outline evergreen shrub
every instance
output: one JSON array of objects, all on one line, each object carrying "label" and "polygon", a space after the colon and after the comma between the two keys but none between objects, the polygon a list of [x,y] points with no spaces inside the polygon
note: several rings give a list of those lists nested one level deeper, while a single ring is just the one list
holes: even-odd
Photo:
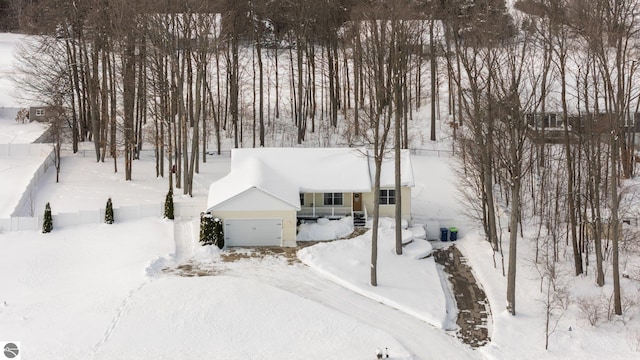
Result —
[{"label": "evergreen shrub", "polygon": [[105,215],[105,223],[108,224],[113,224],[114,220],[114,218],[113,207],[111,198],[108,198],[108,200],[106,204]]},{"label": "evergreen shrub", "polygon": [[214,218],[211,214],[207,213],[201,213],[200,234],[200,242],[203,246],[210,245],[215,245],[221,249],[224,247],[224,234],[222,220],[218,218]]},{"label": "evergreen shrub", "polygon": [[211,245],[215,245],[214,236],[214,220],[211,214],[205,213],[201,213],[200,220],[201,218],[200,227],[200,237],[199,242],[204,246]]},{"label": "evergreen shrub", "polygon": [[164,208],[164,217],[168,219],[173,220],[174,218],[174,208],[173,197],[173,193],[172,189],[169,189],[168,194],[167,192]]},{"label": "evergreen shrub", "polygon": [[221,219],[215,217],[214,222],[214,226],[213,230],[214,238],[214,242],[220,249],[224,248],[225,244],[224,237],[223,223]]},{"label": "evergreen shrub", "polygon": [[53,224],[51,210],[50,204],[47,202],[45,207],[43,223],[42,230],[43,233],[47,233],[51,232],[53,228]]}]

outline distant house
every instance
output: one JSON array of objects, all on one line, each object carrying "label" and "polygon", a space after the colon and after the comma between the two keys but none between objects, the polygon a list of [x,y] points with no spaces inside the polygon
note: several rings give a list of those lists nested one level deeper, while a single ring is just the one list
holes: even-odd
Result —
[{"label": "distant house", "polygon": [[[588,113],[580,116],[574,115],[570,115],[568,118],[573,129],[578,133],[596,133],[610,135],[612,128],[612,121],[616,120],[617,115],[613,113]],[[630,113],[625,115],[625,117],[619,129],[624,133],[636,133],[640,132],[640,121],[636,121],[640,118],[640,113]]]},{"label": "distant house", "polygon": [[[356,226],[372,213],[375,196],[380,199],[380,216],[394,216],[396,199],[393,155],[384,161],[381,176],[381,186],[378,194],[372,193],[375,170],[372,156],[366,149],[344,148],[258,148],[254,149],[233,149],[231,156],[231,172],[225,177],[213,183],[209,191],[207,212],[223,220],[226,246],[296,246],[296,230],[298,221],[323,217],[335,219],[352,215]],[[402,218],[410,219],[411,200],[410,189],[414,184],[410,155],[407,149],[401,154]]]},{"label": "distant house", "polygon": [[50,108],[46,106],[33,106],[29,108],[29,117],[30,121],[44,122],[48,122],[49,121],[47,112],[50,111]]},{"label": "distant house", "polygon": [[[531,130],[529,134],[536,143],[565,143],[564,122],[562,113],[550,113],[529,113],[525,114],[525,118]],[[611,132],[612,118],[616,115],[611,113],[589,113],[580,115],[568,114],[569,134],[569,140],[574,143],[580,134],[599,134],[608,136]],[[626,134],[631,133],[635,134],[640,133],[640,113],[631,113],[626,116],[620,130]]]},{"label": "distant house", "polygon": [[[524,115],[531,131],[528,133],[534,142],[539,143],[546,143],[557,144],[565,142],[564,123],[561,113],[528,113]],[[575,138],[575,134],[570,130],[569,137],[572,142]]]}]

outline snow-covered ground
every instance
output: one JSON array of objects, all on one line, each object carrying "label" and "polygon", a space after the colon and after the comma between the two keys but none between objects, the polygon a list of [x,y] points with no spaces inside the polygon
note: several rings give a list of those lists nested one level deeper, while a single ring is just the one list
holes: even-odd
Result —
[{"label": "snow-covered ground", "polygon": [[108,337],[120,314],[125,311],[127,302],[141,288],[151,282],[145,273],[146,266],[156,257],[173,252],[172,224],[158,219],[145,219],[116,226],[100,225],[63,229],[46,235],[32,231],[0,234],[0,275],[2,283],[6,288],[2,293],[0,301],[0,338],[4,341],[20,341],[25,359],[88,358],[102,340]]},{"label": "snow-covered ground", "polygon": [[[0,144],[27,144],[33,142],[41,136],[43,132],[48,126],[42,123],[34,122],[23,124],[16,121],[17,108],[0,108]],[[4,97],[0,96],[0,100]]]},{"label": "snow-covered ground", "polygon": [[[114,167],[113,162],[96,163],[94,155],[85,157],[78,155],[69,155],[62,158],[61,165],[60,182],[56,183],[55,171],[48,172],[44,180],[40,185],[34,204],[36,209],[43,209],[46,203],[50,201],[53,213],[66,212],[73,212],[81,210],[95,210],[105,206],[107,200],[110,196],[115,207],[129,205],[156,203],[163,203],[168,187],[166,179],[155,177],[155,162],[148,158],[144,161],[136,162],[132,175],[133,181],[129,182],[124,180],[124,165],[121,158],[119,162],[120,172],[114,174]],[[109,186],[104,185],[109,182]]]},{"label": "snow-covered ground", "polygon": [[[217,354],[226,359],[369,359],[377,347],[388,347],[392,359],[409,359],[413,353],[408,350],[385,329],[388,321],[379,321],[375,326],[349,314],[280,287],[286,279],[276,277],[274,286],[249,277],[221,275],[201,278],[180,277],[159,272],[160,267],[184,262],[194,257],[199,261],[219,261],[219,253],[202,258],[203,249],[196,243],[197,231],[189,231],[186,245],[176,245],[172,223],[155,218],[114,224],[58,228],[49,234],[30,231],[0,234],[0,280],[12,290],[0,299],[0,339],[20,341],[25,355],[32,359],[115,358],[174,358],[177,343],[182,347],[180,358],[200,359],[206,354]],[[142,178],[125,184],[108,176],[112,169],[89,158],[72,157],[65,160],[65,171],[78,175],[84,173],[81,183],[92,183],[97,189],[112,188],[130,199],[153,187]],[[75,188],[63,186],[65,177],[56,188],[53,176],[48,176],[38,192],[36,203],[53,193],[52,206],[59,202],[66,212],[73,203],[77,207],[102,206],[102,192],[84,191],[82,198],[73,194]],[[320,284],[323,278],[301,265],[293,267],[277,260],[266,261],[273,275],[292,268],[288,276],[305,276]],[[343,304],[360,304],[362,296],[343,288]],[[243,268],[254,268],[258,260],[237,263],[234,272],[247,275]],[[369,300],[367,306],[381,306],[378,302]],[[425,241],[422,254],[431,249]],[[166,183],[159,183],[156,190],[164,189]],[[392,282],[381,276],[381,284]],[[431,328],[429,324],[416,320],[418,324]],[[441,307],[437,312],[442,320],[443,312]],[[135,165],[145,167],[144,160]],[[450,338],[441,330],[440,336]]]},{"label": "snow-covered ground", "polygon": [[[456,226],[461,230],[457,243],[487,293],[492,311],[490,326],[491,343],[475,351],[463,344],[449,331],[455,311],[432,258],[420,259],[441,243],[415,240],[400,258],[393,253],[392,233],[387,225],[381,232],[378,265],[378,288],[368,286],[370,233],[351,239],[317,244],[299,251],[298,257],[303,263],[245,250],[246,259],[224,263],[222,252],[197,244],[197,221],[168,221],[153,218],[98,225],[58,228],[48,235],[34,230],[0,234],[0,341],[19,341],[24,359],[119,359],[123,358],[198,359],[374,359],[375,348],[388,348],[391,359],[471,358],[500,359],[640,359],[640,325],[637,306],[630,306],[624,316],[592,327],[577,308],[582,295],[600,293],[605,304],[611,292],[609,285],[598,289],[590,278],[564,277],[572,301],[550,338],[550,350],[544,350],[544,315],[539,276],[534,269],[532,246],[523,240],[518,249],[517,317],[505,313],[506,281],[499,262],[495,268],[490,247],[463,215],[463,205],[456,200],[458,186],[450,157],[415,156],[413,162],[416,185],[412,192],[412,211],[418,220],[426,224],[430,239],[440,226]],[[148,157],[134,163],[133,181],[125,182],[122,172],[113,175],[113,163],[95,163],[95,158],[76,155],[63,158],[60,184],[51,169],[34,195],[34,208],[39,212],[49,200],[55,213],[103,207],[107,197],[113,197],[115,206],[163,201],[168,180],[155,177],[154,162]],[[229,170],[228,157],[212,156],[201,168],[204,183],[223,177]],[[160,269],[184,265],[202,268],[211,276],[184,277]],[[0,130],[1,142],[12,142],[33,125],[15,125]],[[637,280],[622,279],[625,299],[631,305],[639,293]],[[307,237],[342,233],[332,221],[328,227],[306,227]],[[13,192],[22,191],[18,178],[30,176],[20,173],[2,183]],[[206,184],[196,188],[194,202],[206,197]],[[7,97],[8,92],[0,93],[0,106],[15,106]],[[5,63],[0,62],[0,91],[7,72]],[[178,201],[192,200],[176,192]]]},{"label": "snow-covered ground", "polygon": [[146,219],[114,225],[97,225],[62,229],[46,235],[37,233],[12,233],[2,235],[2,251],[0,255],[2,282],[10,290],[3,293],[0,309],[0,338],[21,342],[24,357],[31,359],[113,359],[120,358],[199,359],[211,357],[226,359],[365,359],[364,354],[383,344],[391,349],[396,359],[410,358],[402,346],[387,333],[312,301],[255,281],[222,275],[198,278],[163,276],[155,272],[154,258],[172,253],[174,248],[172,222],[158,219]]},{"label": "snow-covered ground", "polygon": [[[208,354],[217,354],[226,359],[369,359],[376,348],[388,348],[392,359],[409,359],[417,352],[423,357],[434,353],[408,349],[385,328],[400,329],[408,322],[383,317],[377,321],[371,316],[352,316],[353,307],[384,307],[391,314],[401,313],[342,287],[333,284],[333,292],[341,295],[340,306],[350,305],[351,311],[324,304],[336,300],[308,299],[308,290],[297,293],[284,286],[283,270],[290,269],[289,276],[308,279],[304,283],[332,288],[331,283],[299,263],[294,267],[278,260],[266,261],[274,276],[269,284],[261,281],[262,272],[251,277],[242,269],[255,267],[258,260],[240,262],[232,269],[235,274],[196,278],[180,277],[160,272],[161,267],[182,263],[194,257],[199,261],[219,261],[219,252],[204,258],[197,242],[197,230],[188,232],[187,244],[176,245],[172,222],[154,218],[107,225],[91,225],[56,229],[50,234],[29,231],[0,234],[0,281],[13,290],[0,296],[0,340],[20,341],[25,357],[34,359],[113,358],[174,358],[176,343],[184,347],[180,357],[198,359]],[[150,201],[162,201],[168,180],[154,178],[153,159],[145,158],[135,163],[133,181],[123,182],[121,173],[113,174],[112,163],[96,163],[92,157],[70,155],[63,158],[60,182],[55,183],[55,171],[51,168],[33,196],[36,209],[43,208],[45,202],[51,202],[55,213],[103,207],[106,196],[113,196],[115,204],[126,205]],[[223,176],[228,169],[228,157],[211,157],[202,175],[203,179]],[[414,322],[456,345],[456,340],[442,331],[414,318]],[[437,324],[445,319],[444,307],[435,307],[437,316],[422,315]],[[413,256],[429,254],[430,246],[424,241]],[[22,185],[15,181],[8,187],[18,194]],[[22,167],[20,171],[28,177],[33,171]],[[381,275],[380,284],[392,282]],[[367,242],[362,239],[353,239],[350,243]],[[380,254],[381,263],[390,255]],[[366,287],[366,273],[361,282]],[[196,196],[207,196],[197,191]]]},{"label": "snow-covered ground", "polygon": [[[561,322],[551,339],[551,351],[544,350],[539,284],[528,259],[530,250],[523,244],[519,288],[519,314],[515,318],[504,313],[504,279],[499,268],[494,270],[489,246],[474,232],[465,230],[457,242],[486,290],[492,305],[491,344],[473,352],[445,329],[453,326],[447,310],[452,310],[431,258],[417,261],[437,243],[418,240],[406,247],[403,257],[394,256],[391,231],[384,221],[379,252],[379,287],[368,286],[369,235],[315,245],[301,250],[299,256],[305,264],[290,264],[278,257],[249,258],[233,263],[223,262],[219,251],[204,249],[197,244],[197,223],[175,222],[177,237],[173,223],[155,218],[121,223],[56,229],[49,235],[31,231],[0,234],[0,281],[10,290],[0,293],[0,322],[0,340],[19,340],[30,359],[118,358],[127,354],[139,358],[172,358],[175,346],[181,347],[181,358],[203,358],[203,354],[224,353],[223,358],[369,359],[377,347],[389,347],[393,359],[430,358],[445,354],[451,358],[528,359],[547,358],[633,358],[638,348],[638,322],[632,317],[596,328],[574,313]],[[88,158],[74,157],[65,160],[65,172],[89,174],[81,183],[92,183],[96,190],[83,192],[83,198],[73,195],[74,187],[64,185],[66,177],[56,187],[53,176],[47,177],[36,197],[38,204],[53,193],[53,208],[104,206],[102,188],[118,192],[132,203],[143,190],[156,197],[164,193],[166,178],[155,183],[136,177],[128,183],[111,176],[112,168]],[[455,217],[459,207],[449,190],[452,180],[447,158],[413,157],[417,184],[412,201],[426,218],[438,218],[438,213],[449,212],[446,218]],[[218,276],[190,278],[159,272],[160,268],[190,262],[219,271]],[[204,173],[213,178],[218,170],[228,158],[220,157],[209,161]],[[151,165],[151,159],[135,162],[134,171]],[[439,176],[424,169],[436,165]]]},{"label": "snow-covered ground", "polygon": [[0,108],[5,107],[13,107],[20,106],[20,101],[15,96],[15,85],[11,79],[15,74],[15,66],[14,68],[15,55],[19,45],[25,37],[24,35],[7,33],[0,33]]}]

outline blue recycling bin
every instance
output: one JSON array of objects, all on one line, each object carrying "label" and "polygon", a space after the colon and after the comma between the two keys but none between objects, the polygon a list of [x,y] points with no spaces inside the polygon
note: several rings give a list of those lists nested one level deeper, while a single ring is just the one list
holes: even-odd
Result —
[{"label": "blue recycling bin", "polygon": [[443,227],[444,228],[440,228],[440,240],[443,241],[448,241],[449,234],[449,230],[448,229]]},{"label": "blue recycling bin", "polygon": [[450,240],[453,241],[457,240],[458,229],[454,227],[451,227],[449,230],[450,236]]}]

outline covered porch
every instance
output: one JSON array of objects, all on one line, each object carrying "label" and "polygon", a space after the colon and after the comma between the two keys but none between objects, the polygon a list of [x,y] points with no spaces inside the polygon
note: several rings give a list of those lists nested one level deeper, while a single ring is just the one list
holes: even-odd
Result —
[{"label": "covered porch", "polygon": [[362,192],[345,192],[343,193],[300,193],[300,198],[301,208],[297,213],[298,220],[316,220],[323,217],[331,219],[338,219],[349,216],[355,217],[364,217],[366,220],[366,209],[362,202]]}]

